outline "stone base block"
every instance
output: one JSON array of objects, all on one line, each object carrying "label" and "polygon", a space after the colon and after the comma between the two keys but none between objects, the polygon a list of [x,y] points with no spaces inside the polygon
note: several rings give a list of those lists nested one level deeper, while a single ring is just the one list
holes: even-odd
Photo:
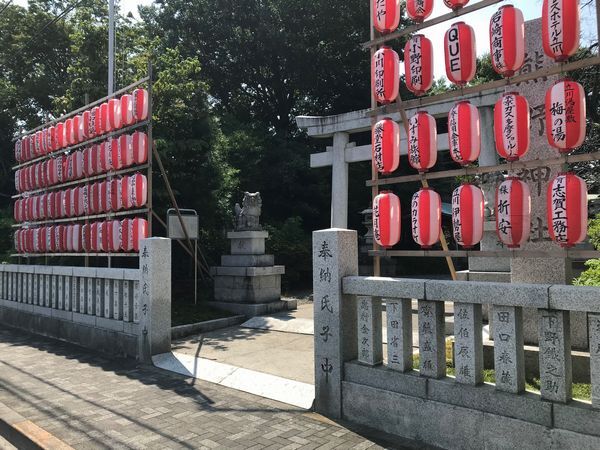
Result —
[{"label": "stone base block", "polygon": [[457,271],[457,281],[470,281],[493,282],[503,282],[510,283],[511,279],[511,275],[510,272],[485,272],[477,271],[466,270],[462,271]]},{"label": "stone base block", "polygon": [[293,299],[280,300],[267,303],[256,303],[252,304],[246,303],[237,303],[218,301],[208,302],[208,305],[220,309],[234,313],[244,315],[248,317],[252,317],[270,314],[288,310],[293,310],[297,308],[297,301]]},{"label": "stone base block", "polygon": [[246,276],[220,275],[214,277],[214,297],[216,301],[235,303],[265,303],[280,300],[281,294],[281,275]]},{"label": "stone base block", "polygon": [[221,265],[227,267],[261,267],[274,266],[274,255],[221,255]]},{"label": "stone base block", "polygon": [[230,232],[226,235],[231,241],[231,255],[264,255],[265,251],[265,240],[268,236],[268,232],[262,231],[245,231],[241,232]]}]

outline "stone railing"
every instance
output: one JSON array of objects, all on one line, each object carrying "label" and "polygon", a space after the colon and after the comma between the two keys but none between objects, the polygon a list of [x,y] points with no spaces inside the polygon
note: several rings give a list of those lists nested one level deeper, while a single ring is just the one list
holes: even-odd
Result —
[{"label": "stone railing", "polygon": [[141,245],[139,269],[130,269],[0,264],[0,323],[60,339],[112,354],[148,360],[150,355],[170,351],[170,311],[171,307],[170,286],[170,240],[161,238],[152,238],[143,241]]},{"label": "stone railing", "polygon": [[[357,237],[355,231],[333,229],[314,232],[313,255],[315,318],[315,409],[333,418],[341,418],[407,438],[444,448],[600,448],[600,288],[584,287],[357,277]],[[572,401],[572,376],[570,330],[570,311],[588,312],[592,402]],[[525,372],[522,311],[524,307],[538,309],[540,393],[525,391]],[[483,383],[482,305],[489,305],[493,323],[495,384]],[[447,377],[445,329],[445,302],[453,302],[455,377]],[[418,367],[413,367],[413,329],[418,331]],[[385,366],[382,334],[385,327],[387,335]],[[385,304],[386,320],[382,320],[382,300]],[[417,300],[418,310],[413,313],[412,301]],[[413,328],[413,314],[417,322]]]}]

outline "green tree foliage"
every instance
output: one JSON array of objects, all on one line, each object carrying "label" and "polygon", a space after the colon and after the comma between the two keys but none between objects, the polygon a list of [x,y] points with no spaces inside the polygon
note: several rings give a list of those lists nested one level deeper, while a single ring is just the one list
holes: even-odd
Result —
[{"label": "green tree foliage", "polygon": [[[592,259],[585,262],[587,268],[580,276],[574,280],[574,285],[600,286],[600,259]],[[597,215],[594,219],[590,220],[588,226],[588,237],[590,241],[594,246],[596,250],[600,249],[600,215]]]}]

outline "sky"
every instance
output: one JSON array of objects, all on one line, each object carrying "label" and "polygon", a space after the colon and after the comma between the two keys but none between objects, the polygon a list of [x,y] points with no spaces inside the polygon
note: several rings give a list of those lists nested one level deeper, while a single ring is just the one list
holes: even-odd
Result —
[{"label": "sky", "polygon": [[[516,0],[512,2],[503,2],[466,15],[459,19],[464,21],[473,27],[475,32],[478,57],[489,52],[489,21],[494,12],[503,4],[510,3],[519,8],[523,13],[526,21],[541,17],[542,6],[543,0]],[[432,40],[434,51],[434,79],[446,78],[443,45],[444,34],[449,26],[456,20],[452,20],[426,29],[422,33]],[[583,9],[581,15],[582,26],[581,31],[582,44],[586,45],[596,38],[596,19],[595,6],[592,1],[592,5]],[[130,12],[138,19],[137,6],[151,4],[152,0],[135,1],[131,0],[115,0],[120,3],[122,12],[125,15]],[[433,12],[431,18],[445,14],[450,11],[441,0],[435,0]],[[16,5],[27,6],[27,0],[15,0]],[[477,1],[471,0],[471,5]],[[368,6],[368,0],[364,3]]]}]

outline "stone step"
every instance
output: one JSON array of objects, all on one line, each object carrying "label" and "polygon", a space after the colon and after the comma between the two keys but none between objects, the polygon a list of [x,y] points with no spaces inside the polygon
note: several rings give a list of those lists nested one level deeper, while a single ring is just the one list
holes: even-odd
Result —
[{"label": "stone step", "polygon": [[227,267],[261,267],[274,266],[274,255],[221,255],[221,265]]}]

